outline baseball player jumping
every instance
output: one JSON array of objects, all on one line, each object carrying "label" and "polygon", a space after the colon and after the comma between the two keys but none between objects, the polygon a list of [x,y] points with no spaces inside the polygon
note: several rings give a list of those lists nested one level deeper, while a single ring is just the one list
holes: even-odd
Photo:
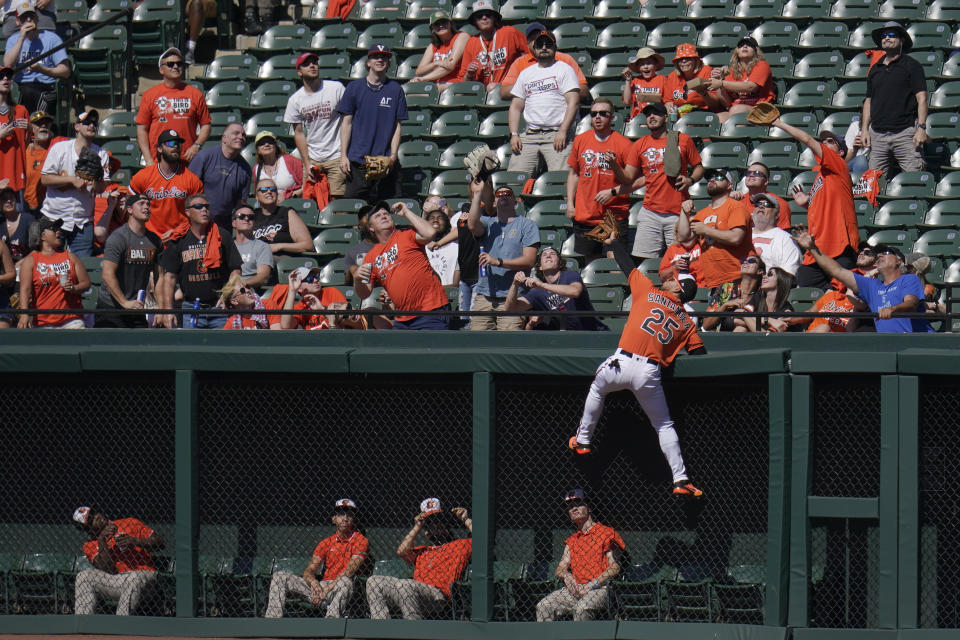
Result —
[{"label": "baseball player jumping", "polygon": [[635,268],[632,260],[620,243],[611,242],[617,236],[615,232],[604,242],[612,248],[615,258],[622,271],[629,274],[628,280],[633,300],[631,309],[616,352],[605,360],[596,373],[588,394],[577,434],[569,439],[568,447],[578,454],[589,454],[591,450],[591,437],[603,411],[605,397],[608,393],[628,389],[632,391],[658,434],[660,447],[672,470],[674,495],[686,498],[700,498],[704,493],[692,484],[686,471],[679,444],[661,384],[661,367],[669,366],[681,348],[694,355],[706,354],[706,350],[698,334],[695,323],[684,311],[683,303],[692,300],[698,290],[694,278],[684,273],[663,282],[662,288],[657,288],[640,270]]}]

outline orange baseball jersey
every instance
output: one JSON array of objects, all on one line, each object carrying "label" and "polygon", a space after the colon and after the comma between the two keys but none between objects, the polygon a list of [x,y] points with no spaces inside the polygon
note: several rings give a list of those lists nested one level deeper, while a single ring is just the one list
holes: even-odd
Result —
[{"label": "orange baseball jersey", "polygon": [[458,77],[466,78],[467,69],[472,62],[477,62],[480,68],[476,75],[475,79],[486,84],[502,82],[508,68],[515,58],[529,52],[523,34],[514,27],[509,25],[504,25],[495,31],[493,38],[489,41],[485,40],[479,35],[472,35],[465,48],[461,61]]},{"label": "orange baseball jersey", "polygon": [[740,269],[741,261],[754,251],[751,229],[752,221],[742,202],[728,197],[721,205],[716,208],[710,205],[698,211],[694,219],[718,230],[729,230],[739,227],[745,229],[744,237],[738,245],[733,246],[716,242],[710,238],[704,238],[700,261],[703,274],[703,286],[711,288],[740,279]]},{"label": "orange baseball jersey", "polygon": [[333,580],[340,576],[353,556],[359,556],[366,559],[369,553],[369,543],[367,538],[355,530],[348,538],[342,538],[337,532],[318,543],[312,554],[314,558],[322,559],[324,563],[324,569],[322,580]]},{"label": "orange baseball jersey", "polygon": [[[678,107],[687,104],[691,105],[697,108],[706,109],[706,103],[702,95],[695,91],[688,91],[686,87],[687,80],[682,77],[678,72],[674,71],[669,74],[665,80],[664,97],[664,103],[673,103]],[[703,65],[695,77],[701,78],[709,80],[713,68],[707,65]]]},{"label": "orange baseball jersey", "polygon": [[197,140],[197,126],[211,123],[211,118],[205,100],[204,94],[196,88],[185,83],[178,88],[170,88],[161,83],[149,89],[143,94],[135,123],[148,128],[148,137],[151,155],[156,159],[156,145],[161,131],[173,129],[185,140],[181,149],[185,150]]},{"label": "orange baseball jersey", "polygon": [[623,330],[618,346],[626,351],[655,360],[665,367],[670,365],[681,349],[693,350],[703,346],[695,324],[685,311],[683,305],[676,296],[654,286],[651,280],[636,268],[629,275],[628,281],[633,301],[626,325]]},{"label": "orange baseball jersey", "polygon": [[203,182],[182,163],[175,173],[169,176],[163,173],[157,163],[138,171],[133,177],[129,185],[131,192],[146,195],[150,198],[151,216],[145,226],[160,237],[168,230],[176,228],[185,218],[185,201],[188,196],[203,192]]},{"label": "orange baseball jersey", "polygon": [[[501,80],[501,84],[506,85],[510,85],[515,84],[519,73],[524,69],[538,62],[532,53],[524,56],[516,58],[509,67],[506,73]],[[555,56],[556,60],[566,63],[573,68],[577,75],[578,82],[582,85],[586,85],[587,81],[579,65],[573,57],[568,54],[558,51]]]},{"label": "orange baseball jersey", "polygon": [[611,210],[619,221],[629,216],[630,196],[616,196],[603,205],[595,201],[595,196],[602,191],[616,187],[620,185],[603,154],[607,151],[614,151],[619,166],[624,167],[632,144],[630,140],[614,130],[604,141],[598,140],[595,132],[591,129],[574,138],[567,164],[579,175],[575,199],[575,220],[580,223],[594,225],[602,220],[605,210]]},{"label": "orange baseball jersey", "polygon": [[[663,172],[664,154],[667,138],[666,134],[658,138],[647,135],[633,143],[627,158],[627,164],[639,168],[645,178],[646,189],[642,206],[652,211],[663,214],[679,214],[682,201],[689,197],[687,191],[678,191]],[[678,137],[681,161],[681,175],[689,175],[691,167],[701,164],[701,158],[690,136],[679,132]]]},{"label": "orange baseball jersey", "polygon": [[673,264],[674,257],[684,254],[690,254],[689,265],[689,272],[694,278],[700,287],[703,283],[703,271],[700,262],[702,250],[702,241],[698,240],[696,244],[691,248],[687,248],[678,243],[671,244],[666,250],[661,260],[659,267],[659,273],[662,280],[672,277],[674,273]]},{"label": "orange baseball jersey", "polygon": [[46,194],[46,187],[39,183],[44,162],[50,147],[54,144],[69,139],[61,136],[55,136],[51,140],[47,148],[38,146],[26,148],[25,181],[24,200],[34,209],[40,208]]},{"label": "orange baseball jersey", "polygon": [[763,60],[759,60],[744,78],[735,78],[731,72],[723,80],[738,82],[749,81],[758,84],[758,89],[754,92],[731,92],[734,99],[733,104],[755,105],[761,102],[774,102],[776,98],[776,91],[771,69],[768,63]]},{"label": "orange baseball jersey", "polygon": [[[26,134],[29,124],[26,128],[14,128],[4,137],[0,139],[0,177],[10,180],[8,186],[17,191],[24,189],[26,181],[25,167],[26,161]],[[26,108],[18,104],[7,110],[0,122],[0,126],[6,126],[17,120],[28,120],[30,116]]]},{"label": "orange baseball jersey", "polygon": [[[140,546],[132,546],[123,552],[118,549],[115,537],[108,540],[106,545],[111,551],[114,559],[117,572],[122,573],[130,571],[152,571],[156,570],[149,553]],[[148,538],[153,535],[154,531],[136,518],[123,518],[111,522],[117,526],[117,534],[125,534],[135,538]],[[100,551],[99,540],[91,540],[84,544],[83,550],[91,564]]]},{"label": "orange baseball jersey", "polygon": [[[854,306],[845,293],[841,293],[837,291],[828,291],[815,302],[812,311],[828,313],[835,313],[850,312],[854,311]],[[850,317],[845,318],[836,317],[832,318],[814,318],[806,330],[809,331],[824,324],[829,324],[831,332],[846,332],[851,319]]]},{"label": "orange baseball jersey", "polygon": [[[652,102],[665,102],[666,88],[666,77],[662,75],[656,74],[651,78],[647,79],[640,77],[635,77],[630,81],[631,99],[631,112],[629,116],[628,121],[641,114],[643,108]],[[649,98],[657,98],[652,100]]]},{"label": "orange baseball jersey", "polygon": [[[424,246],[417,242],[415,229],[396,230],[386,242],[375,245],[364,257],[364,264],[372,264],[371,282],[382,284],[398,310],[428,311],[440,308],[449,303],[446,294],[436,273],[430,265]],[[417,316],[397,316],[395,320],[404,321],[412,319]]]},{"label": "orange baseball jersey", "polygon": [[[79,294],[65,292],[60,283],[61,276],[65,276],[75,285],[78,281],[75,267],[66,251],[55,252],[52,256],[44,256],[38,250],[29,254],[35,259],[32,276],[33,308],[40,309],[83,309]],[[81,319],[81,315],[69,314],[38,314],[35,319],[35,327],[56,326],[77,319]]]},{"label": "orange baseball jersey", "polygon": [[451,584],[462,576],[470,560],[472,552],[472,539],[466,538],[457,540],[438,546],[416,546],[412,551],[416,558],[415,563],[414,580],[436,587],[440,590],[449,598],[451,593]]},{"label": "orange baseball jersey", "polygon": [[[808,209],[808,228],[819,249],[826,255],[832,257],[840,256],[848,246],[855,250],[859,243],[859,233],[852,192],[852,182],[848,167],[839,154],[827,145],[821,144],[822,156],[818,173],[811,188]],[[802,264],[813,264],[816,260],[806,251]]]},{"label": "orange baseball jersey", "polygon": [[598,577],[609,567],[609,561],[605,554],[609,552],[621,552],[625,550],[625,545],[620,535],[612,528],[596,522],[586,533],[578,530],[565,541],[570,556],[571,572],[577,584],[585,584]]},{"label": "orange baseball jersey", "polygon": [[[767,195],[775,199],[779,206],[778,213],[777,226],[785,230],[789,230],[792,225],[791,220],[791,216],[792,212],[789,203],[783,198],[770,192],[766,192]],[[753,205],[750,201],[750,196],[749,191],[739,192],[742,195],[741,202],[748,211],[752,213],[753,209]]]}]

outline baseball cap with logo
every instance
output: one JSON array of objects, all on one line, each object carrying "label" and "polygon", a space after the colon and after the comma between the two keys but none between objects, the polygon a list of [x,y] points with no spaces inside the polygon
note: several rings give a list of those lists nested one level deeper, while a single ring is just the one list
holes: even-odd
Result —
[{"label": "baseball cap with logo", "polygon": [[298,68],[305,64],[308,60],[312,59],[317,60],[319,59],[317,54],[312,52],[302,52],[298,57],[296,61],[295,67]]},{"label": "baseball cap with logo", "polygon": [[548,30],[544,29],[538,33],[533,36],[534,43],[542,38],[548,39],[550,41],[555,44],[556,40],[555,36]]},{"label": "baseball cap with logo", "polygon": [[53,117],[42,110],[39,110],[30,115],[30,123],[38,123],[44,121],[48,121],[53,122]]},{"label": "baseball cap with logo", "polygon": [[498,19],[502,19],[502,15],[496,8],[492,0],[476,0],[472,6],[472,11],[469,20],[470,23],[475,25],[476,17],[478,13],[486,12],[490,12],[496,15]]},{"label": "baseball cap with logo", "polygon": [[672,62],[675,66],[679,59],[692,57],[700,59],[700,57],[695,45],[688,43],[677,45],[675,55]]},{"label": "baseball cap with logo", "polygon": [[548,29],[543,23],[538,22],[534,22],[527,27],[525,31],[525,36],[528,41],[532,38],[536,36],[539,32]]},{"label": "baseball cap with logo", "polygon": [[75,510],[73,514],[72,519],[75,523],[82,526],[87,524],[87,522],[92,512],[91,506],[80,506]]},{"label": "baseball cap with logo", "polygon": [[32,13],[36,14],[37,12],[35,5],[27,0],[23,0],[25,1],[19,3],[16,8],[16,15],[19,17],[27,13]]},{"label": "baseball cap with logo", "polygon": [[568,503],[575,500],[580,501],[585,501],[585,495],[584,491],[580,488],[574,488],[566,492],[564,496],[564,501]]},{"label": "baseball cap with logo", "polygon": [[443,512],[439,498],[431,497],[422,501],[420,505],[420,512],[423,517],[427,517]]},{"label": "baseball cap with logo", "polygon": [[322,273],[322,269],[318,267],[310,267],[302,266],[291,272],[301,281],[314,273],[318,275]]},{"label": "baseball cap with logo", "polygon": [[76,115],[76,122],[85,122],[91,118],[95,120],[99,121],[99,112],[95,109],[89,109]]},{"label": "baseball cap with logo", "polygon": [[158,138],[157,144],[161,145],[169,141],[174,140],[182,144],[185,140],[179,135],[177,131],[171,129],[169,130],[165,130],[161,132]]},{"label": "baseball cap with logo", "polygon": [[450,15],[448,12],[441,10],[437,10],[432,13],[430,20],[430,25],[434,24],[441,21],[445,21],[452,22]]},{"label": "baseball cap with logo", "polygon": [[379,54],[389,56],[387,57],[392,57],[392,53],[390,49],[387,45],[381,44],[374,44],[368,51],[367,58]]},{"label": "baseball cap with logo", "polygon": [[335,501],[334,508],[335,511],[346,510],[351,510],[356,511],[357,509],[356,503],[352,499],[346,498],[342,498]]}]

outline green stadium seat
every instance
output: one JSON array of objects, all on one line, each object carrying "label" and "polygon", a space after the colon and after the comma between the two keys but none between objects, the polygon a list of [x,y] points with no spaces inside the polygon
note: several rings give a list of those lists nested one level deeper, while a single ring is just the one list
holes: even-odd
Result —
[{"label": "green stadium seat", "polygon": [[892,200],[887,202],[877,210],[872,223],[868,228],[875,229],[897,228],[902,229],[913,229],[923,222],[927,209],[927,204],[925,200],[903,199],[905,200]]},{"label": "green stadium seat", "polygon": [[552,31],[556,39],[559,50],[564,51],[571,51],[585,49],[596,46],[597,40],[597,34],[596,27],[590,23],[581,21],[582,22],[564,22],[554,27]]},{"label": "green stadium seat", "polygon": [[770,19],[780,17],[782,13],[783,0],[740,0],[736,5],[734,15],[737,19],[751,24]]},{"label": "green stadium seat", "polygon": [[641,19],[659,23],[664,20],[674,20],[684,15],[685,11],[685,4],[683,0],[648,0],[648,2],[640,7],[640,15]]},{"label": "green stadium seat", "polygon": [[411,140],[401,143],[398,152],[398,158],[402,167],[436,167],[439,157],[439,149],[437,143],[430,141]]},{"label": "green stadium seat", "polygon": [[851,32],[845,49],[855,50],[858,54],[866,49],[876,49],[876,45],[872,38],[872,31],[883,26],[882,22],[869,21],[861,23]]},{"label": "green stadium seat", "polygon": [[68,29],[68,35],[74,35],[76,31],[74,27],[87,17],[89,10],[88,6],[84,0],[56,0],[55,5],[58,24],[65,25]]},{"label": "green stadium seat", "polygon": [[769,129],[768,127],[752,125],[746,121],[746,113],[735,113],[730,116],[721,126],[719,137],[731,139],[756,139],[765,136]]},{"label": "green stadium seat", "polygon": [[597,81],[621,77],[621,73],[636,52],[632,52],[625,51],[621,52],[607,53],[599,58],[594,62],[592,71],[588,74],[590,81]]},{"label": "green stadium seat", "polygon": [[554,200],[544,200],[536,203],[526,212],[525,217],[534,221],[540,229],[572,229],[572,220],[566,216],[567,205],[565,199],[558,199]]},{"label": "green stadium seat", "polygon": [[218,110],[210,112],[211,120],[211,130],[210,139],[219,139],[228,125],[237,122],[244,122],[239,110]]},{"label": "green stadium seat", "polygon": [[416,69],[421,59],[421,54],[417,53],[403,58],[398,65],[395,78],[399,80],[409,80],[416,76]]},{"label": "green stadium seat", "polygon": [[259,83],[270,80],[282,80],[295,83],[299,85],[300,81],[295,64],[297,56],[290,54],[280,54],[282,55],[273,56],[262,63],[254,76],[247,78],[248,82],[255,83]]},{"label": "green stadium seat", "polygon": [[957,113],[943,112],[936,112],[928,115],[927,122],[927,133],[930,138],[940,138],[955,139],[960,138],[960,117]]},{"label": "green stadium seat", "polygon": [[649,134],[649,130],[642,115],[639,115],[628,122],[625,122],[623,129],[623,135],[624,135],[632,140],[638,139]]},{"label": "green stadium seat", "polygon": [[639,9],[640,3],[635,0],[599,0],[595,5],[593,15],[585,17],[588,21],[592,21],[604,24],[608,24],[637,19],[639,16]]},{"label": "green stadium seat", "polygon": [[849,30],[844,22],[826,21],[815,21],[801,32],[796,46],[802,49],[811,49],[838,48],[845,45],[849,37]]},{"label": "green stadium seat", "polygon": [[794,65],[792,76],[799,79],[815,79],[828,78],[842,75],[845,67],[844,58],[838,49],[827,51],[817,51],[806,54]]},{"label": "green stadium seat", "polygon": [[917,224],[918,228],[924,229],[943,228],[947,227],[954,228],[960,228],[960,200],[943,200],[930,207],[925,216],[922,222]]},{"label": "green stadium seat", "polygon": [[955,257],[960,256],[960,231],[953,229],[932,229],[925,232],[913,243],[912,251],[919,251],[931,256]]},{"label": "green stadium seat", "polygon": [[952,171],[944,174],[940,181],[936,184],[934,196],[939,199],[949,199],[960,198],[960,171]]},{"label": "green stadium seat", "polygon": [[317,53],[329,53],[344,52],[357,44],[358,33],[354,25],[348,22],[338,22],[324,25],[318,28],[311,38],[308,49]]},{"label": "green stadium seat", "polygon": [[[367,57],[365,53],[357,56],[351,64],[346,78],[341,78],[342,81],[347,82],[354,79],[358,79],[366,77],[368,70],[366,63]],[[390,58],[390,63],[387,72],[388,76],[392,77],[396,77],[399,63],[395,56]]]},{"label": "green stadium seat", "polygon": [[[431,43],[431,31],[429,23],[422,23],[414,26],[406,32],[401,46],[397,47],[398,50],[407,52],[411,54],[422,54]],[[417,56],[418,61],[420,56]]]},{"label": "green stadium seat", "polygon": [[268,131],[274,135],[281,142],[285,141],[292,142],[292,138],[291,125],[283,121],[283,112],[275,110],[271,110],[255,114],[244,122],[244,132],[248,139],[253,140],[259,132]]},{"label": "green stadium seat", "polygon": [[[322,267],[320,278],[321,284],[328,285],[338,285],[343,283],[345,279],[345,263],[343,257],[337,257],[332,260]],[[355,232],[355,238],[351,246],[359,241],[359,232]],[[336,229],[331,229],[327,231],[340,231]],[[347,250],[344,248],[341,254]],[[338,247],[343,245],[337,245]]]},{"label": "green stadium seat", "polygon": [[703,64],[712,67],[721,67],[729,63],[730,55],[730,51],[714,51],[707,53],[698,47],[698,52],[700,52]]},{"label": "green stadium seat", "polygon": [[597,258],[587,265],[581,272],[581,276],[585,285],[590,286],[627,286],[627,276],[623,274],[615,260],[610,258]]},{"label": "green stadium seat", "polygon": [[773,20],[763,22],[754,29],[751,34],[757,41],[763,51],[774,51],[785,48],[790,48],[796,45],[799,34],[799,30],[796,24],[792,22],[781,20]]},{"label": "green stadium seat", "polygon": [[960,22],[960,7],[956,4],[955,0],[933,0],[927,8],[925,17],[929,20],[934,20]]},{"label": "green stadium seat", "polygon": [[820,108],[827,105],[831,96],[836,90],[836,81],[810,80],[795,83],[782,98],[781,108],[798,109]]},{"label": "green stadium seat", "polygon": [[539,176],[535,181],[532,190],[532,194],[522,194],[523,201],[532,200],[536,200],[565,197],[566,193],[566,185],[567,171],[546,171]]},{"label": "green stadium seat", "polygon": [[432,82],[406,82],[403,87],[408,108],[426,106],[436,106],[439,95],[439,91],[436,83]]},{"label": "green stadium seat", "polygon": [[414,0],[408,3],[406,12],[401,22],[406,27],[410,27],[419,23],[428,22],[435,11],[442,10],[449,13],[452,3],[448,0]]},{"label": "green stadium seat", "polygon": [[832,95],[831,101],[827,108],[841,110],[855,110],[859,112],[866,97],[866,80],[853,80],[840,85]]},{"label": "green stadium seat", "polygon": [[440,195],[445,197],[452,196],[459,196],[468,193],[468,175],[465,169],[454,169],[441,172],[432,178],[426,193],[433,195]]},{"label": "green stadium seat", "polygon": [[700,111],[692,111],[680,117],[673,128],[694,138],[709,138],[718,136],[720,126],[719,119],[716,114],[702,110]]},{"label": "green stadium seat", "polygon": [[782,5],[781,16],[797,23],[807,22],[824,17],[824,3],[819,0],[788,0]]},{"label": "green stadium seat", "polygon": [[887,0],[881,3],[877,10],[877,17],[885,20],[908,21],[919,20],[925,18],[927,9],[926,4],[926,0]]},{"label": "green stadium seat", "polygon": [[816,173],[808,170],[806,171],[802,171],[794,175],[790,181],[788,189],[780,192],[787,193],[792,193],[794,187],[799,185],[806,192],[808,193],[816,178]]},{"label": "green stadium seat", "polygon": [[530,176],[526,172],[522,172],[505,170],[501,170],[493,173],[491,177],[494,190],[504,186],[512,188],[515,193],[520,193]]},{"label": "green stadium seat", "polygon": [[777,168],[795,169],[798,165],[799,145],[791,139],[761,142],[750,152],[745,166],[759,161],[772,169]]},{"label": "green stadium seat", "polygon": [[509,136],[508,111],[499,111],[488,114],[480,124],[477,135],[482,138],[503,138]]},{"label": "green stadium seat", "polygon": [[945,283],[954,283],[952,284],[960,283],[960,260],[956,260],[946,266],[942,276],[941,281]]},{"label": "green stadium seat", "polygon": [[79,84],[89,95],[109,95],[112,99],[111,106],[118,107],[124,86],[125,54],[127,47],[127,32],[123,26],[113,25],[83,37],[76,45],[67,50],[72,62],[73,73]]},{"label": "green stadium seat", "polygon": [[948,109],[956,112],[960,107],[960,80],[955,80],[942,83],[937,88],[929,97],[928,103],[931,108],[936,109]]},{"label": "green stadium seat", "polygon": [[[314,248],[317,254],[324,256],[336,256],[341,255],[359,242],[360,238],[359,231],[353,228],[326,228],[317,235],[313,240]],[[340,283],[344,280],[340,278],[336,283]]]},{"label": "green stadium seat", "polygon": [[595,287],[587,287],[591,302],[595,310],[603,312],[616,311],[621,311],[625,296],[625,292],[623,288],[618,286],[597,286]]},{"label": "green stadium seat", "polygon": [[915,230],[884,229],[873,233],[867,240],[869,244],[876,246],[882,244],[898,247],[905,255],[912,250],[911,248],[917,240],[917,235]]},{"label": "green stadium seat", "polygon": [[478,145],[476,141],[468,140],[455,142],[443,148],[439,156],[438,162],[433,165],[438,166],[443,169],[464,169],[463,158]]},{"label": "green stadium seat", "polygon": [[882,197],[891,198],[925,198],[934,196],[935,177],[932,173],[923,171],[915,172],[901,172],[888,181]]},{"label": "green stadium seat", "polygon": [[[795,60],[793,55],[789,49],[784,50],[764,51],[764,57],[770,66],[773,77],[777,79],[790,76],[793,72],[795,65]],[[728,64],[729,60],[729,55],[723,62],[723,64]]]},{"label": "green stadium seat", "polygon": [[216,84],[206,92],[206,100],[209,110],[224,109],[239,109],[249,104],[251,93],[249,85],[245,82],[239,81],[224,81]]},{"label": "green stadium seat", "polygon": [[646,41],[647,33],[646,27],[642,22],[625,20],[609,24],[600,31],[592,48],[599,52],[605,53],[613,51],[626,51],[635,53],[638,48],[637,43]]},{"label": "green stadium seat", "polygon": [[79,21],[79,26],[84,30],[114,15],[115,13],[126,10],[133,4],[130,0],[103,0],[92,5],[87,13],[86,18]]},{"label": "green stadium seat", "polygon": [[329,5],[329,0],[316,0],[312,5],[303,9],[304,14],[297,20],[308,26],[314,30],[318,30],[330,24],[337,23],[343,23],[340,17],[327,18],[326,15]]},{"label": "green stadium seat", "polygon": [[395,22],[406,16],[407,4],[404,0],[370,0],[356,4],[348,17],[348,21],[357,24],[367,24],[393,21]]},{"label": "green stadium seat", "polygon": [[402,45],[405,33],[399,22],[387,22],[373,24],[367,27],[364,31],[359,34],[356,44],[352,47],[348,48],[351,54],[365,56],[369,49],[376,44],[383,44],[393,49]]},{"label": "green stadium seat", "polygon": [[[483,113],[493,113],[507,110],[513,98],[504,99],[500,95],[501,84],[495,83],[491,90],[487,92],[486,97],[482,105],[478,105],[478,109]],[[586,72],[588,72],[592,66],[591,62],[591,66],[587,67]]]},{"label": "green stadium seat", "polygon": [[685,18],[699,25],[705,25],[712,24],[714,21],[732,18],[735,10],[736,0],[700,0],[686,6]]},{"label": "green stadium seat", "polygon": [[284,53],[291,54],[309,48],[312,36],[308,27],[304,25],[286,25],[280,24],[268,28],[259,38],[256,46],[248,48],[246,51],[261,60],[265,60],[271,56]]},{"label": "green stadium seat", "polygon": [[951,40],[953,37],[953,32],[949,24],[942,22],[931,22],[924,21],[920,22],[913,22],[906,28],[913,41],[913,50],[930,49],[949,49],[951,46]]},{"label": "green stadium seat", "polygon": [[181,35],[183,19],[179,0],[144,0],[136,6],[131,25],[130,39],[135,58],[138,63],[151,65],[168,47],[178,45]]},{"label": "green stadium seat", "polygon": [[201,75],[198,79],[207,90],[221,81],[244,81],[249,77],[251,70],[257,66],[257,59],[247,54],[225,54],[217,57],[209,64],[205,66]]},{"label": "green stadium seat", "polygon": [[141,154],[139,146],[135,140],[126,139],[128,140],[111,140],[101,145],[104,150],[110,153],[113,157],[119,161],[123,167],[140,168]]},{"label": "green stadium seat", "polygon": [[735,48],[737,42],[749,33],[748,27],[742,22],[727,21],[721,21],[708,23],[700,32],[696,44],[701,55],[712,51],[725,52],[729,58],[729,51]]},{"label": "green stadium seat", "polygon": [[449,86],[440,93],[438,100],[438,106],[446,108],[475,108],[485,102],[486,98],[486,88],[482,82],[463,81],[454,83]]},{"label": "green stadium seat", "polygon": [[705,145],[700,152],[702,163],[705,168],[728,169],[737,168],[747,165],[748,148],[744,142],[725,142],[712,142]]},{"label": "green stadium seat", "polygon": [[547,19],[548,25],[560,23],[567,21],[583,21],[588,17],[593,15],[594,9],[594,4],[593,0],[553,0],[546,6],[543,18]]},{"label": "green stadium seat", "polygon": [[545,248],[550,247],[555,249],[559,252],[562,248],[562,246],[567,237],[567,232],[563,229],[540,229],[539,232],[540,242],[541,248]]},{"label": "green stadium seat", "polygon": [[846,60],[842,75],[844,78],[855,79],[865,79],[870,66],[870,59],[865,53],[861,52]]},{"label": "green stadium seat", "polygon": [[656,49],[673,49],[681,44],[688,43],[695,43],[698,38],[698,31],[696,26],[691,22],[677,20],[659,24],[652,30],[648,32],[646,45]]},{"label": "green stadium seat", "polygon": [[513,23],[518,22],[531,22],[536,21],[543,16],[545,10],[546,4],[545,0],[508,0],[500,7],[500,12],[505,22]]},{"label": "green stadium seat", "polygon": [[937,50],[915,51],[911,50],[909,55],[922,65],[925,77],[929,79],[939,76],[944,64],[943,51]]},{"label": "green stadium seat", "polygon": [[865,19],[876,17],[877,13],[877,4],[876,0],[835,0],[830,9],[829,17],[834,19],[855,22],[859,22]]},{"label": "green stadium seat", "polygon": [[821,122],[817,133],[827,130],[834,132],[843,137],[847,130],[851,125],[854,120],[859,121],[860,113],[852,111],[841,111],[832,113]]},{"label": "green stadium seat", "polygon": [[349,56],[344,53],[322,53],[318,55],[318,66],[320,77],[335,78],[344,78],[349,72],[351,62]]},{"label": "green stadium seat", "polygon": [[432,123],[429,134],[425,137],[441,140],[451,140],[457,138],[472,138],[478,135],[478,118],[476,110],[451,110],[443,113]]},{"label": "green stadium seat", "polygon": [[55,614],[59,612],[60,596],[58,585],[60,572],[72,569],[74,555],[59,553],[28,553],[23,556],[17,567],[11,570],[7,576],[12,601],[11,606],[14,612],[22,614]]},{"label": "green stadium seat", "polygon": [[622,80],[608,80],[595,83],[590,89],[591,96],[595,99],[605,97],[613,101],[615,105],[620,105],[624,83]]},{"label": "green stadium seat", "polygon": [[251,93],[248,105],[241,105],[240,110],[245,115],[251,115],[255,113],[272,110],[282,112],[285,108],[292,94],[297,91],[299,87],[298,83],[288,80],[271,80],[264,82]]},{"label": "green stadium seat", "polygon": [[426,109],[410,109],[408,112],[408,118],[401,123],[402,129],[402,136],[405,138],[411,138],[425,135],[429,133],[432,122],[432,115],[430,111]]},{"label": "green stadium seat", "polygon": [[119,111],[103,117],[99,120],[97,138],[103,140],[136,140],[136,125],[135,121],[136,115],[134,112]]}]

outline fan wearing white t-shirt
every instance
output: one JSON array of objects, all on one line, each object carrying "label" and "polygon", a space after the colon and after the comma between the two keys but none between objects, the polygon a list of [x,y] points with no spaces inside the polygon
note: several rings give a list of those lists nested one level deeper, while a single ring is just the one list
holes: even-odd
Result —
[{"label": "fan wearing white t-shirt", "polygon": [[303,162],[303,185],[314,182],[312,166],[316,165],[327,177],[331,197],[343,196],[346,176],[340,168],[340,129],[342,116],[336,109],[346,88],[339,81],[319,79],[318,56],[308,52],[297,57],[296,69],[304,85],[289,98],[284,115],[284,121],[293,125],[295,143]]},{"label": "fan wearing white t-shirt", "polygon": [[774,197],[764,193],[754,195],[751,199],[754,209],[752,213],[753,228],[752,233],[752,239],[756,253],[760,256],[768,269],[778,267],[795,277],[801,260],[801,252],[791,235],[776,225],[779,213],[779,206]]},{"label": "fan wearing white t-shirt", "polygon": [[[549,171],[565,171],[573,137],[572,125],[579,106],[579,84],[575,71],[567,64],[556,60],[556,40],[549,31],[544,30],[534,39],[532,50],[538,62],[521,71],[511,91],[514,97],[509,110],[508,119],[511,134],[510,143],[513,152],[508,167],[510,171],[526,172],[531,179],[542,155]],[[526,123],[527,129],[521,134],[519,128],[521,113]]]}]

